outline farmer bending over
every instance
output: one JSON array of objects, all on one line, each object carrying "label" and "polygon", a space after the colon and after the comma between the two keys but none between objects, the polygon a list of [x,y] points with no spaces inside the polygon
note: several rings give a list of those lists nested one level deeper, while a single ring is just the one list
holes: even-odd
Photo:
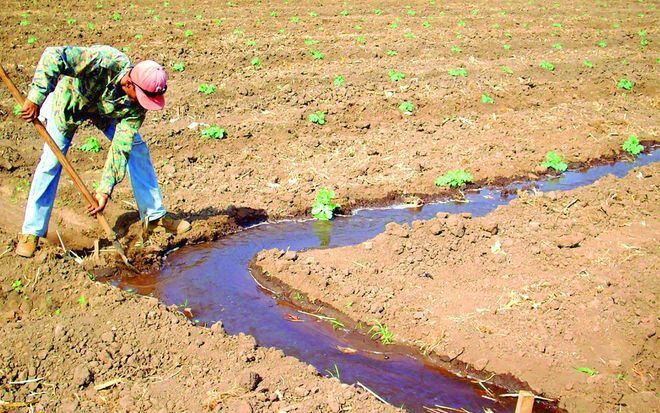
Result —
[{"label": "farmer bending over", "polygon": [[[186,220],[176,220],[168,216],[162,204],[162,197],[147,146],[138,131],[144,120],[147,110],[159,110],[164,107],[167,76],[163,68],[154,61],[146,60],[133,65],[127,56],[114,48],[107,46],[77,47],[65,46],[46,48],[39,61],[27,98],[21,109],[22,120],[31,121],[38,117],[46,123],[46,129],[65,155],[76,129],[87,118],[106,135],[111,144],[95,197],[99,204],[97,208],[90,205],[87,209],[91,216],[103,210],[116,185],[122,181],[128,169],[134,195],[142,221],[148,218],[151,229],[158,226],[179,234],[189,231],[190,225]],[[61,170],[61,166],[49,146],[45,145],[31,184],[21,236],[16,249],[17,254],[24,257],[33,257],[39,238],[46,235]]]}]

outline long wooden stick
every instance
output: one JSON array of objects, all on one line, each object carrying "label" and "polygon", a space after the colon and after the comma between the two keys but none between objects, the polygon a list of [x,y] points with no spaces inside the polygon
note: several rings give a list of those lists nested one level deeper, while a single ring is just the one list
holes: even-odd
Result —
[{"label": "long wooden stick", "polygon": [[[39,133],[56,157],[79,191],[87,202],[95,207],[99,207],[97,201],[89,191],[80,177],[50,135],[43,124],[39,119],[34,119],[32,122]],[[100,212],[95,214],[99,224],[105,233],[107,237],[113,244],[124,261],[128,265],[128,261],[114,231],[110,226],[104,215]],[[1,64],[0,67],[0,76],[12,95],[19,104],[23,105],[25,98],[15,86],[6,73]]]}]

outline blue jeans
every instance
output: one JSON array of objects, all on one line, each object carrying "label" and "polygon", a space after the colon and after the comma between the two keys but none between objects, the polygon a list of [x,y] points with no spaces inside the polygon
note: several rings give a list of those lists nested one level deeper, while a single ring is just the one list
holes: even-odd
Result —
[{"label": "blue jeans", "polygon": [[[62,167],[49,147],[44,145],[43,152],[33,178],[26,207],[24,222],[22,228],[22,233],[36,235],[43,238],[46,234],[55,198]],[[136,133],[128,162],[128,171],[134,195],[141,219],[157,220],[167,213],[162,204],[162,197],[146,143],[142,140],[140,135]],[[73,133],[65,135],[56,128],[52,112],[52,100],[49,96],[43,104],[40,110],[40,119],[45,122],[47,131],[64,154],[66,154],[71,142]],[[104,135],[111,141],[114,135],[116,122],[112,122],[103,131]]]}]

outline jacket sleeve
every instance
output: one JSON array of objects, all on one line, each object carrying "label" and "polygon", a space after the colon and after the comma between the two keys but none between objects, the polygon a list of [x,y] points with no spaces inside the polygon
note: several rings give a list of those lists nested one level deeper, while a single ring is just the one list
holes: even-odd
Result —
[{"label": "jacket sleeve", "polygon": [[101,50],[97,48],[85,47],[62,46],[60,47],[47,47],[44,51],[37,65],[27,98],[34,103],[40,106],[43,102],[48,94],[52,92],[56,86],[60,75],[75,77],[81,77],[91,72],[96,68],[103,57]]},{"label": "jacket sleeve", "polygon": [[144,119],[145,118],[137,116],[122,119],[116,125],[115,131],[98,188],[96,192],[111,195],[114,187],[124,179],[126,172],[127,164],[134,139]]}]

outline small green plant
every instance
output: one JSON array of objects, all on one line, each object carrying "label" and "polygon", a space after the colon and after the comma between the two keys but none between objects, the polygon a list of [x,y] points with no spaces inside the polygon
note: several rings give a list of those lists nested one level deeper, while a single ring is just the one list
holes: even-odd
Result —
[{"label": "small green plant", "polygon": [[174,23],[176,27],[181,28],[185,26],[185,22],[176,22]]},{"label": "small green plant", "polygon": [[316,49],[313,49],[309,51],[313,59],[318,60],[320,60],[324,58],[324,56],[320,51]]},{"label": "small green plant", "polygon": [[76,23],[78,21],[74,18],[68,18],[67,17],[66,22],[68,25],[72,25]]},{"label": "small green plant", "polygon": [[272,11],[268,14],[272,17],[278,17],[278,13],[276,11]]},{"label": "small green plant", "polygon": [[31,45],[37,42],[39,40],[36,37],[32,36],[30,36],[27,40],[27,44],[30,45]]},{"label": "small green plant", "polygon": [[394,50],[389,50],[385,53],[389,56],[392,57],[397,55],[398,53]]},{"label": "small green plant", "polygon": [[511,49],[511,45],[507,44],[504,44],[503,47],[505,50],[509,50]]},{"label": "small green plant", "polygon": [[256,41],[254,40],[247,40],[245,43],[246,46],[250,46],[251,47],[256,46]]},{"label": "small green plant", "polygon": [[457,68],[455,69],[450,69],[448,70],[448,74],[453,77],[467,77],[468,74],[466,69],[462,68]]},{"label": "small green plant", "polygon": [[603,48],[607,46],[607,43],[606,42],[601,40],[596,43],[598,47],[599,47]]},{"label": "small green plant", "polygon": [[95,29],[95,25],[93,23],[89,22],[88,24],[87,22],[87,27],[89,30],[93,30]]},{"label": "small green plant", "polygon": [[345,9],[339,12],[341,13],[338,13],[342,16],[348,16],[349,14],[348,10],[345,10]]},{"label": "small green plant", "polygon": [[19,104],[15,104],[13,108],[13,114],[16,116],[20,116],[21,112],[21,105]]},{"label": "small green plant", "polygon": [[462,49],[458,46],[452,46],[451,48],[451,52],[456,53],[461,53],[462,51]]},{"label": "small green plant", "polygon": [[141,34],[137,34],[133,37],[137,40],[141,40],[143,37],[143,35]]},{"label": "small green plant", "polygon": [[309,122],[321,125],[325,124],[325,113],[322,111],[317,111],[315,112],[310,114],[307,119]]},{"label": "small green plant", "polygon": [[344,85],[345,81],[345,80],[344,76],[340,75],[337,75],[333,80],[333,85],[337,87],[340,87]]},{"label": "small green plant", "polygon": [[404,35],[405,38],[407,39],[411,39],[415,38],[414,34],[411,32],[406,32]]},{"label": "small green plant", "polygon": [[552,46],[553,49],[560,50],[562,49],[562,45],[559,43],[554,43]]},{"label": "small green plant", "polygon": [[216,89],[215,85],[209,84],[200,84],[198,87],[198,92],[202,93],[206,95],[209,95],[215,92],[217,90]]},{"label": "small green plant", "polygon": [[460,19],[457,23],[458,26],[461,27],[465,27],[466,25],[465,21],[461,20]]},{"label": "small green plant", "polygon": [[463,186],[467,183],[473,182],[473,176],[464,170],[448,170],[445,174],[440,176],[434,180],[434,184],[439,187],[443,187],[458,188]]},{"label": "small green plant", "polygon": [[389,330],[387,326],[382,324],[376,320],[372,320],[375,324],[368,330],[368,334],[371,334],[371,339],[379,339],[381,343],[385,345],[393,343],[393,334]]},{"label": "small green plant", "polygon": [[304,44],[307,45],[314,45],[319,43],[319,41],[311,38],[307,38],[304,40]]},{"label": "small green plant", "polygon": [[330,318],[329,321],[331,323],[333,330],[344,329],[345,329],[345,325],[340,321],[335,318]]},{"label": "small green plant", "polygon": [[620,90],[621,89],[629,91],[632,90],[633,86],[633,82],[625,78],[622,78],[618,81],[617,86]]},{"label": "small green plant", "polygon": [[398,107],[401,112],[405,115],[410,115],[413,113],[414,107],[412,103],[407,101],[403,101]]},{"label": "small green plant", "polygon": [[511,75],[513,74],[513,70],[506,66],[501,66],[501,70],[505,73]]},{"label": "small green plant", "polygon": [[312,17],[318,17],[318,13],[313,11],[311,12],[309,12],[309,16]]},{"label": "small green plant", "polygon": [[405,78],[405,74],[396,70],[393,69],[388,71],[388,75],[391,81],[397,82],[404,79]]},{"label": "small green plant", "polygon": [[259,67],[261,63],[259,58],[258,57],[254,57],[250,60],[250,64],[255,67]]},{"label": "small green plant", "polygon": [[334,368],[332,370],[326,369],[325,368],[325,372],[327,372],[330,378],[334,378],[338,380],[340,380],[340,375],[339,370],[336,364],[334,364]]},{"label": "small green plant", "polygon": [[374,9],[373,12],[375,15],[380,15],[382,14],[382,10],[380,9]]},{"label": "small green plant", "polygon": [[574,367],[575,370],[582,373],[586,374],[590,376],[593,376],[598,374],[598,371],[595,371],[597,370],[586,367]]},{"label": "small green plant", "polygon": [[87,152],[98,153],[101,149],[100,143],[97,138],[90,136],[85,141],[79,148],[80,151]]},{"label": "small green plant", "polygon": [[640,143],[638,138],[634,135],[630,135],[626,141],[622,145],[622,149],[631,155],[635,156],[642,152],[644,148]]},{"label": "small green plant", "polygon": [[539,67],[548,71],[554,71],[555,68],[553,64],[548,61],[544,60],[540,62]]},{"label": "small green plant", "polygon": [[553,151],[549,151],[546,155],[544,160],[540,166],[550,169],[554,169],[555,171],[562,172],[566,171],[568,165],[562,159],[560,155]]},{"label": "small green plant", "polygon": [[494,102],[493,98],[488,95],[489,94],[484,93],[481,97],[481,102],[485,104],[493,104]]},{"label": "small green plant", "polygon": [[356,39],[356,43],[362,44],[366,43],[366,37],[364,36],[357,36]]},{"label": "small green plant", "polygon": [[582,64],[583,66],[590,69],[593,68],[593,63],[590,61],[586,59],[582,62]]},{"label": "small green plant", "polygon": [[332,203],[332,199],[334,196],[334,191],[330,190],[325,187],[320,187],[318,190],[311,210],[312,216],[318,220],[326,221],[332,219],[334,210],[340,206],[338,204]]},{"label": "small green plant", "polygon": [[20,26],[27,26],[31,23],[27,20],[21,20],[19,23]]},{"label": "small green plant", "polygon": [[20,294],[22,291],[23,286],[22,285],[22,281],[21,279],[17,279],[12,283],[11,288],[14,291]]},{"label": "small green plant", "polygon": [[111,14],[111,19],[116,22],[120,21],[121,19],[121,15],[117,12],[113,12],[112,16]]},{"label": "small green plant", "polygon": [[87,300],[85,296],[83,295],[81,295],[78,299],[77,301],[79,305],[84,306],[88,305],[87,304]]},{"label": "small green plant", "polygon": [[554,23],[553,22],[552,27],[557,28],[561,28],[562,26],[562,24],[560,23]]},{"label": "small green plant", "polygon": [[208,137],[214,139],[223,139],[226,135],[226,130],[217,126],[213,125],[206,128],[201,131],[201,136],[204,137]]},{"label": "small green plant", "polygon": [[189,29],[188,29],[184,31],[183,35],[187,38],[192,36],[193,35],[193,31]]},{"label": "small green plant", "polygon": [[290,18],[290,22],[294,23],[298,23],[299,22],[299,18],[297,16],[293,16]]},{"label": "small green plant", "polygon": [[182,62],[172,63],[172,69],[176,72],[183,72],[185,69],[185,64]]}]

